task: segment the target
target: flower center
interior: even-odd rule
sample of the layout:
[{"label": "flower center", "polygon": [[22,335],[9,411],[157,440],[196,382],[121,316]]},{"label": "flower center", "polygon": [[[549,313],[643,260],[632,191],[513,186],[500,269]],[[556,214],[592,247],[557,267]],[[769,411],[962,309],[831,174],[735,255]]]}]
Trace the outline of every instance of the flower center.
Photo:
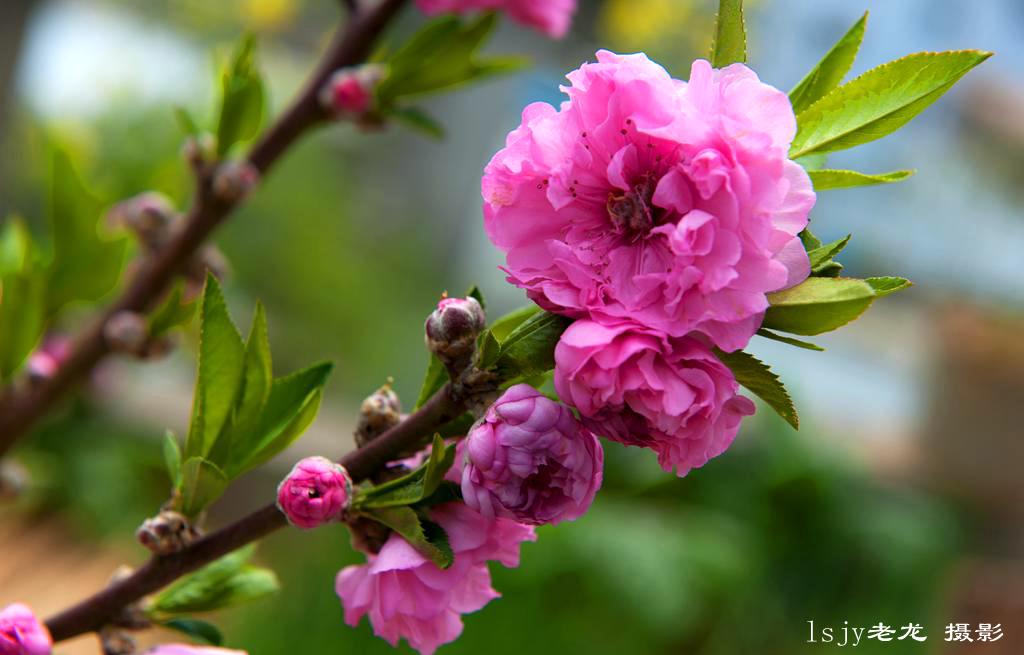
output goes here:
[{"label": "flower center", "polygon": [[645,176],[640,184],[635,185],[632,189],[618,195],[614,192],[609,192],[606,206],[608,214],[616,232],[629,235],[637,238],[645,236],[656,223],[656,217],[651,203],[653,194],[654,186],[649,176]]}]

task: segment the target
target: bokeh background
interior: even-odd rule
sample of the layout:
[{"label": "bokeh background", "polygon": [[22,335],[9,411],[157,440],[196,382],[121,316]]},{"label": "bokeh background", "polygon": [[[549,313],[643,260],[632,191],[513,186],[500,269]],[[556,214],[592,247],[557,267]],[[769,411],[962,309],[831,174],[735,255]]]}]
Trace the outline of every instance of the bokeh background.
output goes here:
[{"label": "bokeh background", "polygon": [[[814,230],[825,241],[855,235],[843,258],[851,275],[900,274],[915,280],[915,288],[879,303],[857,324],[819,340],[829,352],[815,353],[757,339],[751,348],[783,375],[805,424],[797,434],[762,408],[726,454],[681,480],[663,473],[649,452],[609,445],[605,487],[590,513],[575,524],[541,529],[538,543],[524,547],[521,569],[492,571],[503,598],[467,618],[464,636],[441,653],[548,653],[704,655],[815,653],[835,647],[807,643],[809,619],[820,626],[922,623],[928,642],[861,643],[859,653],[1024,653],[1024,271],[1024,178],[1024,5],[1016,0],[752,0],[747,3],[751,64],[766,82],[788,90],[866,8],[872,13],[855,73],[912,51],[983,47],[998,54],[901,132],[833,159],[831,164],[873,172],[918,167],[918,174],[902,185],[824,192],[813,214]],[[234,269],[226,285],[235,315],[245,325],[257,298],[268,306],[276,371],[283,372],[326,357],[338,363],[320,419],[285,458],[237,483],[210,515],[215,525],[265,502],[289,462],[304,454],[346,452],[359,400],[391,375],[401,396],[412,403],[425,367],[421,322],[441,292],[479,284],[496,314],[524,303],[521,292],[506,284],[482,228],[478,183],[481,170],[530,100],[558,101],[561,78],[600,48],[645,52],[683,78],[691,60],[706,53],[714,9],[710,0],[583,0],[571,37],[555,43],[505,23],[488,49],[531,56],[530,70],[435,98],[426,104],[449,130],[440,143],[398,129],[367,135],[345,126],[326,129],[296,147],[255,196],[216,236]],[[339,3],[325,0],[3,0],[0,11],[0,215],[21,214],[42,233],[50,147],[66,147],[92,188],[110,202],[151,188],[163,191],[185,207],[190,192],[171,106],[211,113],[215,61],[245,29],[258,33],[274,108],[286,102],[323,45]],[[194,343],[187,340],[174,356],[155,364],[111,363],[98,372],[88,390],[53,414],[16,454],[33,480],[25,496],[0,506],[0,601],[24,599],[46,615],[97,589],[118,564],[143,561],[131,532],[167,495],[159,440],[166,428],[184,433],[190,406]],[[391,652],[365,625],[349,630],[332,587],[336,570],[358,559],[341,527],[308,534],[287,530],[265,541],[258,557],[278,570],[284,587],[279,596],[216,616],[231,645],[259,654]],[[998,643],[954,646],[942,640],[950,622],[1002,624],[1005,637]],[[393,31],[396,40],[423,20],[410,9]],[[62,653],[95,653],[89,637],[59,647]]]}]

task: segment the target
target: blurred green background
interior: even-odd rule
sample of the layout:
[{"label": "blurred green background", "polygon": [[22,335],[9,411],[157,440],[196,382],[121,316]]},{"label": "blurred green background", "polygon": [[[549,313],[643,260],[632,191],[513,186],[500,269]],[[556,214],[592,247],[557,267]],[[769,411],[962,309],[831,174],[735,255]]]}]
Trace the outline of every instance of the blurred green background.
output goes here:
[{"label": "blurred green background", "polygon": [[[798,435],[764,410],[746,424],[732,450],[681,480],[660,471],[651,453],[608,444],[606,483],[591,512],[574,524],[542,529],[516,571],[492,570],[502,598],[467,619],[464,636],[441,653],[792,654],[834,648],[808,642],[808,619],[827,626],[922,623],[928,642],[861,643],[863,653],[963,652],[942,641],[947,622],[1003,622],[1004,640],[974,647],[985,653],[1024,653],[1024,533],[1021,529],[1024,397],[1021,175],[1024,152],[1024,8],[1017,1],[760,0],[748,3],[751,64],[767,82],[788,90],[866,8],[873,12],[855,73],[912,51],[978,47],[997,51],[997,56],[898,135],[839,157],[835,163],[870,172],[919,167],[918,175],[898,186],[826,192],[813,212],[814,231],[827,241],[854,232],[844,260],[852,276],[897,273],[914,279],[915,289],[878,304],[865,319],[820,341],[829,351],[815,354],[770,342],[753,344],[790,386],[806,424]],[[264,503],[289,463],[304,454],[338,455],[348,450],[359,401],[388,377],[410,405],[426,366],[421,324],[441,292],[480,284],[495,314],[524,303],[522,293],[505,282],[481,227],[479,173],[530,100],[558,101],[561,78],[600,48],[646,52],[681,78],[707,47],[714,9],[709,0],[583,0],[570,38],[553,43],[511,24],[503,25],[489,50],[531,55],[531,69],[430,100],[426,106],[449,130],[440,143],[395,128],[372,134],[335,126],[301,142],[216,237],[233,267],[226,288],[239,324],[247,324],[255,298],[266,303],[278,373],[324,358],[338,363],[315,428],[284,459],[241,480],[211,512],[214,525]],[[0,9],[0,215],[21,214],[42,234],[50,146],[67,147],[91,187],[109,202],[155,188],[187,207],[190,188],[171,107],[180,104],[200,115],[211,113],[215,60],[245,28],[258,34],[275,110],[286,102],[324,43],[338,3],[326,0],[5,0]],[[96,373],[90,389],[53,415],[17,453],[34,481],[26,497],[0,510],[13,535],[0,540],[0,602],[15,588],[41,607],[56,610],[92,590],[70,567],[64,584],[41,589],[16,571],[52,564],[49,553],[22,554],[45,530],[97,561],[143,561],[131,533],[167,496],[159,439],[166,427],[184,433],[190,404],[193,356],[189,340],[171,358],[155,364],[112,363]],[[287,531],[266,540],[259,557],[281,574],[280,596],[220,615],[229,644],[257,654],[391,652],[366,626],[346,628],[332,584],[338,569],[359,559],[339,527],[310,534]],[[409,9],[390,36],[397,42],[423,20]],[[62,652],[96,652],[90,642]]]}]

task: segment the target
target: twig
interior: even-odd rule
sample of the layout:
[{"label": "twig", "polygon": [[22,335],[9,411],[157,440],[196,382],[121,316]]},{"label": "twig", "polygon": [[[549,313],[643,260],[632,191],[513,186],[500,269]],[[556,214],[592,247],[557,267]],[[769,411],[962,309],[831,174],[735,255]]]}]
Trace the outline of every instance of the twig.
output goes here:
[{"label": "twig", "polygon": [[[211,192],[209,179],[201,180],[192,208],[186,216],[184,230],[164,248],[143,261],[138,272],[120,296],[97,320],[74,339],[70,355],[50,378],[38,385],[11,393],[0,402],[0,456],[62,397],[77,386],[110,351],[103,337],[103,325],[119,311],[144,312],[150,310],[167,290],[177,273],[186,266],[194,254],[215,228],[227,218],[236,206]],[[318,99],[319,90],[336,69],[354,65],[365,60],[380,34],[407,0],[382,0],[378,4],[353,16],[345,28],[339,31],[317,68],[292,104],[263,135],[250,152],[247,159],[264,176],[290,146],[307,131],[327,119]]]},{"label": "twig", "polygon": [[[274,505],[270,504],[231,524],[200,539],[173,555],[154,557],[131,575],[52,617],[46,623],[56,643],[102,627],[123,608],[156,591],[188,573],[194,571],[244,545],[257,540],[287,525],[286,519]],[[447,385],[405,420],[364,447],[349,454],[341,460],[355,481],[366,479],[398,454],[416,445],[439,427],[460,415],[465,409],[468,399],[459,397]]]}]

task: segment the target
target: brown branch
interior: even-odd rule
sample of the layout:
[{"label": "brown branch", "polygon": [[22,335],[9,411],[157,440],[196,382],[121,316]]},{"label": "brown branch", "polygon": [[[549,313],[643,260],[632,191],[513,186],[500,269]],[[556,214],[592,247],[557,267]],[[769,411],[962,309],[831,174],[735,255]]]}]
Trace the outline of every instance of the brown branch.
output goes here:
[{"label": "brown branch", "polygon": [[[184,221],[185,227],[166,247],[147,258],[121,295],[97,320],[74,339],[70,355],[51,378],[34,387],[12,393],[0,401],[0,457],[60,399],[77,386],[110,351],[103,337],[103,324],[119,311],[145,312],[151,309],[167,290],[175,277],[189,262],[199,247],[237,206],[218,198],[210,189],[210,179],[202,179],[194,202]],[[249,153],[247,160],[265,175],[291,145],[302,135],[327,118],[319,103],[318,92],[336,69],[357,64],[365,60],[380,34],[407,0],[382,0],[377,4],[354,16],[343,30],[339,30],[324,57],[292,104],[263,135]]]},{"label": "brown branch", "polygon": [[[287,525],[286,519],[274,505],[270,504],[235,522],[198,540],[179,552],[168,556],[154,557],[130,576],[112,585],[49,619],[46,623],[56,643],[84,633],[100,629],[124,608],[167,585],[183,575],[196,570],[244,545],[257,540]],[[351,453],[341,460],[355,481],[364,480],[403,451],[415,446],[439,427],[466,411],[467,398],[457,397],[447,384],[418,410],[402,422],[362,448]]]}]

